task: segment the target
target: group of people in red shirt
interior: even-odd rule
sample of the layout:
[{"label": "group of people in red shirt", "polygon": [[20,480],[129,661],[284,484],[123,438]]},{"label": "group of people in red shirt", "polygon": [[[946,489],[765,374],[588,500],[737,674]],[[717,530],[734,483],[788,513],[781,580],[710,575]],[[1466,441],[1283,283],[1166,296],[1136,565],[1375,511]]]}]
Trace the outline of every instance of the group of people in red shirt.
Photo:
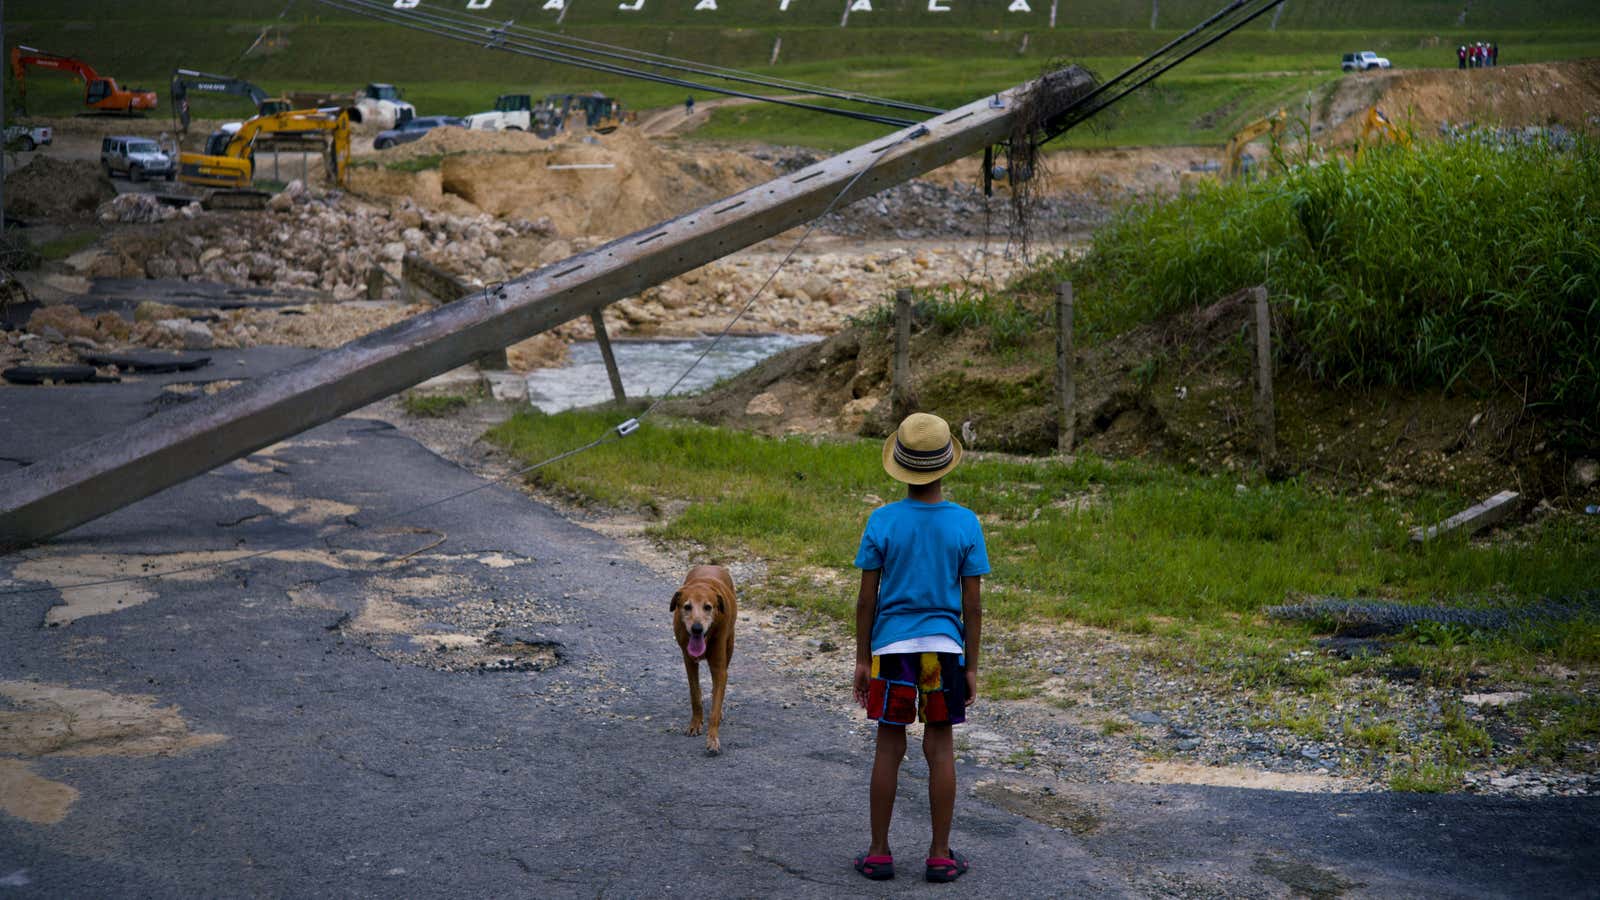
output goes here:
[{"label": "group of people in red shirt", "polygon": [[1458,69],[1488,67],[1498,65],[1498,46],[1493,42],[1479,42],[1458,46]]}]

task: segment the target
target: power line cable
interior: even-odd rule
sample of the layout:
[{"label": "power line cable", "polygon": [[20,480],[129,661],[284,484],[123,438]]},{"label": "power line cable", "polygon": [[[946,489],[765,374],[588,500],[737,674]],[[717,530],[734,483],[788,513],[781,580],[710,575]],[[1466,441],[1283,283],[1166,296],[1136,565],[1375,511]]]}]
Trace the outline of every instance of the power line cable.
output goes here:
[{"label": "power line cable", "polygon": [[875,149],[865,164],[833,197],[820,215],[811,221],[800,237],[722,330],[676,379],[669,388],[637,416],[623,422],[590,441],[535,463],[498,476],[466,489],[388,514],[366,523],[351,522],[335,532],[315,535],[287,545],[256,551],[237,557],[152,573],[43,587],[0,590],[0,597],[52,591],[61,591],[139,582],[228,567],[322,542],[334,550],[333,539],[405,517],[472,495],[502,482],[578,455],[603,444],[624,438],[638,430],[641,420],[649,416],[680,387],[683,382],[750,309],[815,230],[818,220],[828,214],[878,162],[889,151],[909,141],[929,134],[927,128],[919,126],[888,145]]},{"label": "power line cable", "polygon": [[[0,597],[59,590],[67,590],[144,581],[224,567],[307,546],[318,541],[329,542],[335,537],[423,511],[476,493],[512,477],[528,473],[629,435],[638,430],[640,420],[652,414],[682,383],[747,312],[813,232],[819,219],[827,215],[889,149],[927,133],[925,126],[908,132],[896,141],[880,149],[832,199],[820,215],[810,221],[800,238],[719,334],[660,397],[656,398],[641,414],[618,425],[589,442],[469,488],[374,520],[368,524],[353,523],[330,535],[317,535],[287,546],[257,551],[240,557],[160,572],[65,585],[0,591]],[[1252,0],[1235,0],[1229,6],[1085,96],[1047,123],[1044,140],[1049,140],[1127,96],[1135,90],[1278,5],[1284,0],[1267,0],[1251,12]],[[1132,79],[1132,84],[1093,104],[1092,100],[1108,93],[1104,88]],[[1184,44],[1214,28],[1221,29],[1194,48],[1184,49]],[[1184,51],[1168,62],[1160,58],[1180,50]],[[318,0],[329,5],[339,5],[335,0]]]},{"label": "power line cable", "polygon": [[[746,70],[724,67],[567,35],[466,13],[454,15],[455,20],[483,29],[485,34],[514,33],[537,45],[549,45],[581,53],[586,53],[737,82],[792,91],[888,108],[938,115],[949,110],[845,90],[818,84],[763,75]],[[447,19],[448,15],[433,13],[433,19]]]},{"label": "power line cable", "polygon": [[379,0],[317,0],[323,4],[367,17],[451,39],[546,61],[642,80],[671,85],[688,89],[741,98],[896,127],[914,126],[918,121],[802,102],[748,92],[630,68],[562,52],[541,49],[518,40],[507,40],[505,34],[486,34],[476,26],[465,25],[435,14],[420,13],[415,10],[395,10]]}]

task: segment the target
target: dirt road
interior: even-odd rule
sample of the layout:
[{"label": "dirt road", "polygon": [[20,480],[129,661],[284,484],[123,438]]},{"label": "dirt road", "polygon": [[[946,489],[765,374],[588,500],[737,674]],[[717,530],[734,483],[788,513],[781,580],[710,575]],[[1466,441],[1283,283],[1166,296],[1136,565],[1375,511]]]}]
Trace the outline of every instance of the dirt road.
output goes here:
[{"label": "dirt road", "polygon": [[[622,545],[500,485],[417,513],[418,504],[484,483],[366,412],[332,422],[21,554],[0,558],[0,590],[46,589],[0,597],[0,884],[25,896],[271,895],[628,897],[646,894],[821,897],[898,895],[924,891],[915,869],[926,817],[919,760],[909,759],[893,839],[910,877],[872,885],[850,871],[847,859],[864,845],[868,727],[786,671],[786,639],[758,614],[742,623],[720,758],[705,758],[700,739],[680,734],[688,704],[666,608],[674,581],[640,564]],[[1316,795],[1193,786],[1069,785],[963,761],[955,842],[975,863],[952,896],[1587,895],[1599,874],[1600,801],[1371,794]],[[0,416],[30,425],[0,437],[0,465],[9,469],[178,401],[170,383],[249,378],[306,354],[307,350],[218,351],[207,370],[108,385],[0,390]],[[263,556],[160,581],[72,588],[71,584],[277,549]],[[726,560],[745,578],[758,560]]]}]

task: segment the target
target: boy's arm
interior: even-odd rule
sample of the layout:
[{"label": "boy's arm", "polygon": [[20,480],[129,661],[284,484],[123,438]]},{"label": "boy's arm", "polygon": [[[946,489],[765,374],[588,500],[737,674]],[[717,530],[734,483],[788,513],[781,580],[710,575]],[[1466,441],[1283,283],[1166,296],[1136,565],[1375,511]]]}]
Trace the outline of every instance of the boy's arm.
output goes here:
[{"label": "boy's arm", "polygon": [[981,576],[962,576],[961,583],[963,628],[965,637],[964,648],[968,689],[968,704],[972,703],[977,697],[977,680],[981,647],[982,610],[981,605]]},{"label": "boy's arm", "polygon": [[856,613],[856,662],[853,683],[855,698],[862,706],[866,705],[871,659],[871,635],[874,622],[880,581],[881,570],[862,570]]}]

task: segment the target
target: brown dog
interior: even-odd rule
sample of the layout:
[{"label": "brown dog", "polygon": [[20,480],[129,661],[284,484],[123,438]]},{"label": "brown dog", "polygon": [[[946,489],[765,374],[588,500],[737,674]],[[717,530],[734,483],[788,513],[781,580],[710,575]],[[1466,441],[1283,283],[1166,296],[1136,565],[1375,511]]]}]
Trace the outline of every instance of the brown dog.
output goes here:
[{"label": "brown dog", "polygon": [[692,717],[686,733],[693,736],[702,733],[703,711],[699,679],[699,662],[704,658],[710,670],[712,679],[712,707],[706,743],[707,754],[720,754],[719,734],[729,665],[733,652],[737,608],[734,584],[728,570],[722,566],[704,565],[691,568],[682,587],[672,596],[673,632],[682,651],[689,686]]}]

